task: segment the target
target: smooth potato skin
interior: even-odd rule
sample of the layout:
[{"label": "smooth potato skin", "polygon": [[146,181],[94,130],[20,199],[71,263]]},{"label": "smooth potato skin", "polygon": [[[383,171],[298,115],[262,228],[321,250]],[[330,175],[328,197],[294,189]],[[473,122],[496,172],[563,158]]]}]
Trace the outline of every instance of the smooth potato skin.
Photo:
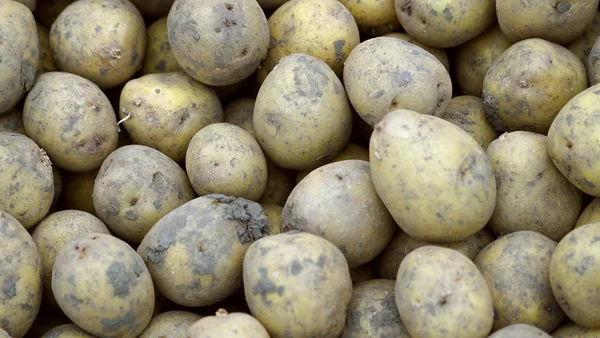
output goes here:
[{"label": "smooth potato skin", "polygon": [[311,337],[334,338],[340,335],[344,327],[346,316],[345,308],[350,303],[352,292],[352,284],[347,263],[341,251],[325,239],[308,233],[289,232],[263,238],[250,246],[244,258],[243,267],[243,276],[245,296],[252,315],[260,321],[273,338],[306,338]]},{"label": "smooth potato skin", "polygon": [[588,72],[588,77],[590,86],[596,85],[596,84],[600,83],[600,38],[598,38],[592,47],[586,61],[586,64]]},{"label": "smooth potato skin", "polygon": [[255,98],[246,97],[230,102],[224,109],[224,122],[230,123],[238,126],[242,128],[254,136],[253,123],[253,114],[255,102]]},{"label": "smooth potato skin", "polygon": [[597,338],[600,334],[600,328],[592,329],[583,327],[572,322],[568,321],[560,326],[550,334],[554,338]]},{"label": "smooth potato skin", "polygon": [[155,73],[161,73],[178,72],[183,70],[173,55],[168,38],[167,25],[167,16],[155,21],[147,28],[146,33],[147,42],[145,56],[143,61],[141,73],[144,75]]},{"label": "smooth potato skin", "polygon": [[222,314],[218,312],[216,316],[212,316],[204,317],[193,325],[189,330],[189,334],[190,338],[227,338],[237,336],[257,338],[269,338],[269,334],[259,321],[250,315],[245,313],[238,313]]},{"label": "smooth potato skin", "polygon": [[401,229],[415,239],[436,243],[450,243],[463,240],[481,230],[491,218],[496,203],[496,183],[492,168],[483,149],[464,131],[455,125],[440,118],[407,110],[398,110],[388,113],[376,126],[370,141],[370,161],[373,183],[378,194]]},{"label": "smooth potato skin", "polygon": [[523,338],[552,338],[552,337],[537,327],[525,324],[514,324],[509,326],[495,332],[487,338],[516,338],[514,337]]},{"label": "smooth potato skin", "polygon": [[445,49],[438,48],[429,46],[421,42],[407,34],[403,33],[393,32],[395,33],[388,33],[381,36],[387,37],[398,38],[413,44],[424,49],[436,57],[444,66],[449,72],[450,69],[449,59]]},{"label": "smooth potato skin", "polygon": [[3,262],[0,266],[0,285],[3,285],[0,294],[0,326],[13,338],[22,338],[31,327],[39,311],[42,298],[42,287],[40,255],[32,238],[19,221],[4,211],[0,211],[0,258]]},{"label": "smooth potato skin", "polygon": [[93,171],[84,173],[80,173],[64,172],[63,189],[60,199],[61,205],[66,209],[70,209],[84,211],[93,215],[96,215],[96,211],[94,207],[93,198],[93,191],[96,177],[99,170],[98,169]]},{"label": "smooth potato skin", "polygon": [[95,338],[97,337],[86,332],[74,324],[65,324],[54,328],[46,332],[41,338]]},{"label": "smooth potato skin", "polygon": [[600,223],[600,198],[596,198],[591,201],[588,205],[582,212],[576,222],[575,227],[576,228],[586,224],[595,223]]},{"label": "smooth potato skin", "polygon": [[25,130],[23,124],[22,116],[22,112],[19,108],[15,108],[1,115],[0,116],[0,132],[7,132],[16,133],[20,134],[25,135]]},{"label": "smooth potato skin", "polygon": [[397,18],[395,14],[394,0],[339,0],[349,10],[356,21],[357,25],[363,27],[371,27],[397,23]]},{"label": "smooth potato skin", "polygon": [[191,312],[183,311],[167,311],[154,316],[146,328],[138,338],[150,338],[165,337],[182,338],[186,337],[189,330],[192,325],[202,318],[201,316]]}]

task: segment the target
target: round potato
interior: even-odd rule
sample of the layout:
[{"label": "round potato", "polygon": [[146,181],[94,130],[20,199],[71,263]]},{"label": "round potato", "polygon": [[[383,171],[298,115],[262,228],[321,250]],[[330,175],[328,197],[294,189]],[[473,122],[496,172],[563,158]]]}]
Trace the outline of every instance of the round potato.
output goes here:
[{"label": "round potato", "polygon": [[0,0],[0,34],[0,46],[4,46],[0,50],[0,115],[12,109],[33,86],[36,80],[36,76],[41,64],[39,56],[40,48],[35,20],[30,10],[19,2],[8,0]]},{"label": "round potato", "polygon": [[397,275],[395,287],[395,299],[399,313],[406,328],[412,337],[487,337],[492,327],[494,315],[491,295],[484,278],[470,259],[457,251],[451,249],[435,246],[424,246],[409,253],[400,265]]},{"label": "round potato", "polygon": [[124,121],[122,125],[134,143],[144,145],[158,150],[177,162],[181,162],[185,159],[186,151],[191,140],[199,130],[212,123],[223,122],[223,109],[219,99],[213,89],[200,83],[183,73],[164,73],[162,74],[150,74],[127,82],[121,92],[120,101],[119,117]]},{"label": "round potato", "polygon": [[0,132],[7,132],[16,133],[20,134],[25,135],[25,130],[23,125],[22,112],[19,108],[15,108],[5,113],[0,115]]},{"label": "round potato", "polygon": [[397,38],[406,41],[424,49],[436,57],[444,66],[449,72],[450,68],[448,56],[445,50],[440,48],[432,47],[422,43],[409,35],[405,33],[394,32],[394,33],[385,34],[384,37],[388,37]]},{"label": "round potato", "polygon": [[267,182],[265,190],[258,203],[273,204],[281,206],[284,206],[292,190],[296,184],[296,171],[282,168],[273,163],[269,158],[265,157],[267,165]]},{"label": "round potato", "polygon": [[384,25],[393,24],[398,21],[395,13],[394,0],[339,0],[349,10],[359,27],[374,27]]},{"label": "round potato", "polygon": [[234,101],[228,104],[224,109],[224,122],[236,125],[241,128],[245,130],[253,136],[254,136],[253,121],[253,114],[255,102],[255,98],[251,98],[242,98]]},{"label": "round potato", "polygon": [[[265,80],[258,93],[254,107],[253,124],[255,136],[267,156],[277,165],[284,168],[300,170],[313,169],[337,155],[344,147],[350,138],[352,129],[352,111],[342,83],[328,66],[322,61],[312,56],[303,54],[291,54],[283,59]],[[314,0],[307,0],[306,5],[310,4]]]},{"label": "round potato", "polygon": [[463,240],[481,230],[491,218],[496,202],[496,183],[491,165],[484,151],[471,136],[457,126],[440,118],[407,110],[398,110],[389,113],[376,125],[370,143],[370,163],[373,183],[379,196],[397,223],[407,234],[416,239],[434,243],[450,243]]},{"label": "round potato", "polygon": [[118,238],[105,234],[93,233],[73,239],[64,244],[57,254],[52,272],[52,291],[62,311],[77,325],[86,331],[96,336],[110,338],[133,338],[138,336],[150,322],[155,302],[154,286],[150,274],[143,261],[129,245]]},{"label": "round potato", "polygon": [[45,27],[50,28],[53,23],[63,10],[75,0],[41,0],[36,5],[36,9],[34,12],[36,22],[44,26]]},{"label": "round potato", "polygon": [[55,71],[59,71],[55,63],[50,47],[49,34],[49,30],[45,27],[37,23],[37,30],[40,47],[40,55],[39,53],[40,61],[40,72],[45,73]]},{"label": "round potato", "polygon": [[578,38],[565,46],[581,59],[580,60],[585,64],[588,56],[596,40],[600,34],[600,11],[597,11],[594,17],[593,22],[587,29],[585,33]]},{"label": "round potato", "polygon": [[252,313],[264,326],[272,337],[289,337],[306,338],[313,337],[332,338],[339,337],[343,330],[346,318],[346,308],[350,302],[352,293],[352,284],[347,263],[341,251],[334,245],[321,237],[308,233],[294,231],[266,237],[252,244],[244,257],[243,266],[243,281],[246,300]]},{"label": "round potato", "polygon": [[79,75],[95,83],[104,90],[116,87],[124,83],[132,77],[141,67],[146,47],[146,28],[142,17],[139,12],[131,2],[122,0],[81,0],[73,3],[64,9],[52,25],[50,33],[50,46],[57,66],[63,71]]},{"label": "round potato", "polygon": [[203,317],[192,312],[182,311],[168,311],[154,316],[146,328],[138,338],[152,338],[163,337],[182,338],[186,337],[191,326]]},{"label": "round potato", "polygon": [[26,98],[23,113],[23,122],[26,133],[30,137],[46,151],[53,163],[62,168],[74,172],[87,172],[98,168],[109,154],[116,149],[118,138],[116,117],[113,108],[105,94],[94,83],[79,76],[64,72],[52,72],[41,75],[36,84]]},{"label": "round potato", "polygon": [[6,212],[0,210],[0,262],[0,283],[1,287],[0,292],[0,326],[13,338],[20,338],[24,336],[32,325],[39,311],[42,298],[42,288],[40,255],[32,238],[19,221]]},{"label": "round potato", "polygon": [[441,62],[424,49],[413,44],[396,38],[380,37],[365,41],[352,51],[345,64],[343,80],[350,100],[357,113],[368,123],[373,126],[382,119],[384,115],[393,110],[404,109],[412,110],[420,113],[434,115],[445,110],[449,103],[452,95],[452,86],[449,74]]},{"label": "round potato", "polygon": [[587,64],[586,62],[587,67],[589,83],[592,86],[596,84],[600,83],[600,36],[594,44],[591,49],[587,59]]},{"label": "round potato", "polygon": [[514,324],[504,328],[495,332],[487,338],[489,338],[545,338],[552,338],[552,337],[537,327],[525,324]]},{"label": "round potato", "polygon": [[513,42],[531,38],[540,38],[562,44],[568,43],[583,35],[592,22],[599,4],[598,0],[543,1],[542,1],[503,0],[496,3],[496,13],[500,27],[507,37]]},{"label": "round potato", "polygon": [[561,308],[572,321],[579,325],[590,328],[600,328],[600,300],[597,296],[597,291],[600,286],[600,268],[597,263],[600,259],[600,253],[597,242],[600,237],[600,223],[592,223],[580,227],[570,232],[559,242],[551,258],[550,263],[549,273],[552,290]]},{"label": "round potato", "polygon": [[600,198],[594,198],[587,206],[579,216],[575,225],[575,228],[579,227],[586,224],[595,223],[600,223]]},{"label": "round potato", "polygon": [[554,338],[596,338],[600,336],[600,328],[592,329],[581,326],[574,323],[570,321],[567,321],[552,332],[551,336]]},{"label": "round potato", "polygon": [[143,16],[151,18],[166,16],[171,8],[175,0],[130,0],[137,8]]},{"label": "round potato", "polygon": [[284,208],[278,205],[268,204],[261,204],[264,212],[268,219],[270,227],[270,235],[279,234],[281,231],[281,216]]},{"label": "round potato", "polygon": [[145,56],[144,60],[143,60],[141,73],[145,75],[153,73],[166,73],[183,71],[173,54],[171,48],[168,38],[167,23],[167,17],[165,16],[151,24],[146,31],[146,36],[147,42]]},{"label": "round potato", "polygon": [[226,338],[236,336],[259,338],[270,338],[269,334],[257,319],[245,313],[228,313],[223,309],[219,309],[214,316],[208,316],[203,318],[194,324],[189,330],[188,334],[190,338]]},{"label": "round potato", "polygon": [[510,47],[497,58],[487,71],[483,84],[483,97],[486,116],[491,125],[498,131],[526,130],[545,134],[560,110],[568,101],[580,92],[587,88],[587,77],[584,65],[572,52],[558,44],[537,38],[531,38],[516,43]]},{"label": "round potato", "polygon": [[[182,68],[191,76],[200,82],[210,85],[219,86],[231,85],[248,77],[258,68],[262,59],[266,56],[269,45],[269,26],[264,13],[258,3],[254,0],[205,0],[201,1],[189,0],[176,0],[169,14],[167,23],[169,40],[173,54]],[[192,17],[202,18],[202,20],[191,20]]]},{"label": "round potato", "polygon": [[494,331],[498,330],[513,324],[528,324],[539,328],[546,332],[551,332],[565,319],[565,315],[553,295],[548,274],[551,257],[556,247],[556,242],[538,233],[531,231],[518,231],[499,238],[484,248],[477,256],[474,261],[486,280],[493,299],[494,309]]},{"label": "round potato", "polygon": [[54,328],[44,334],[41,338],[96,338],[96,336],[90,334],[80,328],[74,324],[65,324]]},{"label": "round potato", "polygon": [[54,186],[52,165],[47,155],[35,142],[23,135],[14,133],[0,132],[0,210],[6,211],[18,220],[23,227],[29,229],[46,216],[50,209],[54,195]]},{"label": "round potato", "polygon": [[434,47],[443,48],[456,47],[477,36],[488,28],[495,20],[495,0],[474,1],[456,0],[395,0],[395,9],[399,22],[409,35],[426,44]]},{"label": "round potato", "polygon": [[97,215],[93,203],[93,192],[95,181],[98,171],[97,169],[93,171],[84,173],[79,173],[65,172],[63,183],[63,190],[60,198],[62,207],[68,209],[84,211],[93,215]]}]

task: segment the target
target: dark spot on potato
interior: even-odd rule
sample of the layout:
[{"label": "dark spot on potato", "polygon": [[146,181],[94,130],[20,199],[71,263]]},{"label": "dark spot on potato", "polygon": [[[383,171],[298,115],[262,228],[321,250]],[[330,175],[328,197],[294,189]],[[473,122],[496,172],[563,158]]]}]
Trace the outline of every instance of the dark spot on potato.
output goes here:
[{"label": "dark spot on potato", "polygon": [[116,318],[101,318],[100,322],[102,326],[102,330],[105,334],[109,335],[115,332],[120,331],[123,326],[132,326],[132,330],[140,325],[136,319],[135,314],[131,311],[129,311],[123,315]]},{"label": "dark spot on potato", "polygon": [[403,7],[402,5],[401,12],[406,13],[407,16],[411,16],[412,12],[412,5],[410,1],[408,1]]},{"label": "dark spot on potato", "polygon": [[226,19],[223,21],[223,25],[224,23],[226,27],[229,27],[237,25],[237,22],[233,20]]},{"label": "dark spot on potato", "polygon": [[136,276],[131,274],[123,263],[119,262],[112,262],[105,272],[106,277],[108,278],[113,287],[113,295],[120,298],[124,298],[129,295],[130,291],[130,286],[134,286],[136,283]]},{"label": "dark spot on potato", "polygon": [[232,10],[233,9],[233,5],[229,3],[227,3],[226,6],[227,10]]},{"label": "dark spot on potato", "polygon": [[158,89],[155,89],[155,93],[157,93],[157,94],[161,92],[160,89],[156,88]]},{"label": "dark spot on potato", "polygon": [[246,48],[242,49],[241,54],[242,57],[246,56],[248,54],[248,50],[249,49]]},{"label": "dark spot on potato", "polygon": [[165,60],[161,60],[156,64],[155,69],[159,71],[165,71],[166,67],[166,64]]},{"label": "dark spot on potato", "polygon": [[95,30],[96,33],[100,32],[102,29],[102,27],[98,25],[96,25]]},{"label": "dark spot on potato", "polygon": [[23,87],[26,92],[30,90],[33,86],[35,81],[35,78],[36,70],[33,64],[28,60],[23,60],[21,64],[21,83]]},{"label": "dark spot on potato", "polygon": [[100,67],[99,70],[100,74],[103,76],[105,76],[107,73],[108,69],[104,67]]},{"label": "dark spot on potato", "polygon": [[438,303],[439,306],[445,306],[448,302],[448,296],[446,295],[447,296],[443,296]]},{"label": "dark spot on potato", "polygon": [[74,307],[78,307],[79,305],[83,303],[83,300],[79,298],[72,294],[68,294],[64,296],[64,298],[66,301],[71,303]]},{"label": "dark spot on potato", "polygon": [[242,198],[236,198],[232,196],[227,196],[219,194],[213,194],[205,196],[224,204],[225,204],[225,219],[238,221],[238,238],[241,244],[251,243],[269,234],[270,232],[270,228],[267,216],[264,213],[262,207],[258,203]]},{"label": "dark spot on potato", "polygon": [[483,102],[486,119],[495,130],[502,132],[507,132],[508,128],[505,122],[500,118],[499,109],[499,104],[495,97],[489,94],[484,91],[483,94]]},{"label": "dark spot on potato", "polygon": [[203,247],[202,243],[198,243],[200,244],[197,244],[197,250],[200,252],[204,251],[204,245]]},{"label": "dark spot on potato", "polygon": [[76,245],[74,248],[77,253],[78,251],[77,258],[80,259],[80,260],[85,258],[86,256],[86,252],[87,248],[84,246],[82,246]]},{"label": "dark spot on potato", "polygon": [[137,198],[133,198],[130,202],[130,205],[133,206],[137,204],[138,200]]},{"label": "dark spot on potato", "polygon": [[443,11],[444,15],[444,19],[445,18],[447,22],[451,22],[453,18],[453,16],[449,8],[447,6]]},{"label": "dark spot on potato", "polygon": [[185,223],[178,222],[173,226],[164,228],[158,233],[156,241],[156,245],[147,247],[145,254],[143,258],[158,266],[160,266],[164,261],[164,254],[172,244],[176,242],[177,234],[180,229],[184,227]]},{"label": "dark spot on potato", "polygon": [[541,179],[543,176],[543,172],[539,172],[537,175],[537,179]]},{"label": "dark spot on potato", "polygon": [[16,284],[19,279],[18,277],[11,275],[6,276],[4,282],[2,289],[2,290],[4,294],[8,299],[13,299],[16,295]]},{"label": "dark spot on potato", "polygon": [[139,215],[133,211],[131,210],[127,210],[125,214],[127,219],[133,221],[137,220],[139,217]]},{"label": "dark spot on potato", "polygon": [[569,150],[572,150],[573,146],[573,143],[569,140],[566,145]]},{"label": "dark spot on potato", "polygon": [[406,71],[401,71],[403,72],[394,72],[390,75],[392,75],[392,82],[393,80],[395,86],[400,87],[407,87],[412,80],[412,75],[410,72]]},{"label": "dark spot on potato", "polygon": [[391,103],[390,106],[389,110],[392,111],[396,109],[398,105],[398,103],[396,99],[394,98]]},{"label": "dark spot on potato", "polygon": [[262,276],[254,287],[253,292],[254,295],[261,294],[261,299],[264,305],[268,307],[273,303],[267,299],[267,295],[272,293],[276,293],[280,296],[282,296],[285,288],[282,286],[277,287],[272,280],[267,277],[267,272],[266,268],[262,267],[258,269]]},{"label": "dark spot on potato", "polygon": [[137,48],[133,51],[130,62],[130,66],[134,66],[139,56],[139,54]]},{"label": "dark spot on potato", "polygon": [[302,265],[296,260],[294,260],[291,265],[290,270],[291,274],[294,275],[298,275],[303,269]]},{"label": "dark spot on potato", "polygon": [[215,32],[218,33],[222,32],[221,31],[221,29],[217,27],[216,29],[215,27]]},{"label": "dark spot on potato", "polygon": [[439,97],[437,101],[437,104],[436,104],[438,108],[442,107],[442,106],[444,102],[445,101],[443,97]]},{"label": "dark spot on potato", "polygon": [[564,13],[570,10],[571,6],[572,5],[566,2],[561,2],[554,6],[555,7],[558,13]]},{"label": "dark spot on potato", "polygon": [[338,63],[342,61],[345,55],[345,54],[343,51],[343,46],[345,45],[346,41],[344,40],[338,40],[334,41],[334,47],[336,58],[336,62]]}]

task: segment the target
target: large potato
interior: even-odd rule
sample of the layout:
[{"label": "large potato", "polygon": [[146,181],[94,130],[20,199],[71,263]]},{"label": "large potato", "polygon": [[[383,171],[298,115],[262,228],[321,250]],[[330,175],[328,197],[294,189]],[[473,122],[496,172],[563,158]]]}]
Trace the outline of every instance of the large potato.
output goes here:
[{"label": "large potato", "polygon": [[192,325],[202,318],[201,316],[191,312],[185,311],[168,311],[154,316],[146,328],[138,338],[158,338],[162,337],[177,338],[183,338],[187,337],[188,331]]},{"label": "large potato", "polygon": [[356,47],[349,56],[344,68],[344,84],[353,107],[364,120],[373,126],[388,112],[398,109],[409,109],[420,113],[432,115],[445,110],[452,96],[452,86],[450,77],[448,72],[441,62],[424,49],[413,44],[396,38],[380,37],[365,41]]},{"label": "large potato", "polygon": [[257,319],[245,313],[228,313],[223,309],[219,309],[214,316],[207,316],[196,322],[189,330],[188,337],[193,338],[226,338],[236,336],[258,338],[269,338],[269,334]]},{"label": "large potato", "polygon": [[296,171],[282,168],[273,163],[270,159],[266,158],[267,168],[267,183],[263,194],[258,201],[262,204],[272,204],[284,206],[292,190],[296,184]]},{"label": "large potato", "polygon": [[349,10],[359,27],[374,27],[384,25],[393,24],[397,22],[397,18],[395,13],[394,0],[338,0]]},{"label": "large potato", "polygon": [[424,49],[436,57],[444,66],[449,72],[450,69],[449,60],[445,49],[438,48],[429,46],[417,40],[413,37],[405,33],[394,32],[394,33],[385,34],[384,37],[391,37],[400,39],[406,41]]},{"label": "large potato", "polygon": [[514,324],[504,328],[495,332],[487,338],[553,338],[543,331],[536,327],[531,325],[523,324]]},{"label": "large potato", "polygon": [[434,243],[449,243],[463,240],[481,230],[491,218],[496,202],[496,183],[491,165],[484,151],[473,138],[457,126],[440,118],[407,110],[398,110],[389,113],[376,125],[370,143],[370,160],[373,182],[378,194],[399,226],[413,238]]},{"label": "large potato", "polygon": [[[267,156],[277,165],[284,168],[300,170],[312,169],[327,161],[339,153],[349,140],[352,129],[352,111],[342,83],[328,66],[322,61],[312,56],[303,54],[293,54],[284,58],[265,80],[259,90],[254,109],[253,122],[255,136]],[[306,4],[310,4],[314,0],[309,0]]]},{"label": "large potato", "polygon": [[587,206],[579,216],[575,225],[575,228],[579,227],[586,224],[595,223],[600,223],[600,198],[594,198]]},{"label": "large potato", "polygon": [[594,44],[591,49],[587,59],[586,63],[588,74],[589,84],[592,86],[600,82],[600,36]]},{"label": "large potato", "polygon": [[41,338],[96,338],[96,336],[91,335],[74,324],[65,324],[54,328],[46,332]]},{"label": "large potato", "polygon": [[77,173],[65,172],[63,183],[63,188],[60,202],[63,208],[84,211],[93,215],[97,215],[93,203],[93,192],[95,181],[98,171],[99,170],[94,170],[94,171],[82,173]]},{"label": "large potato", "polygon": [[483,92],[484,106],[488,120],[496,130],[503,131],[526,130],[545,134],[560,110],[568,101],[580,92],[587,88],[587,77],[584,65],[572,52],[558,44],[537,38],[532,38],[515,43],[500,55],[489,68],[485,76],[483,84]]},{"label": "large potato", "polygon": [[555,330],[551,334],[553,338],[595,338],[600,337],[600,328],[592,329],[581,326],[574,323],[570,321],[568,321],[560,326]]},{"label": "large potato", "polygon": [[163,73],[183,71],[173,54],[171,48],[168,38],[167,23],[167,18],[166,16],[154,22],[147,28],[146,33],[147,42],[145,56],[143,61],[141,73],[145,75],[153,73]]},{"label": "large potato", "polygon": [[405,326],[412,337],[462,337],[483,338],[487,336],[492,328],[494,314],[491,295],[485,280],[475,265],[469,258],[454,250],[436,246],[426,246],[417,249],[408,254],[399,267],[395,287],[395,298],[399,313]]},{"label": "large potato", "polygon": [[147,17],[153,18],[165,16],[168,14],[170,9],[174,2],[174,0],[130,0],[137,8],[141,13],[143,15]]}]

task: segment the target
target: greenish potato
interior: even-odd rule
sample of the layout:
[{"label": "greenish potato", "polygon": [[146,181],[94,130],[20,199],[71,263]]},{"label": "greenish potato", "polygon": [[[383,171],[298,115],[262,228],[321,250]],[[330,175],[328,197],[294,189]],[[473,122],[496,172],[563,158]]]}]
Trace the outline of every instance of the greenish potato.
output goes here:
[{"label": "greenish potato", "polygon": [[595,223],[600,223],[600,198],[594,198],[588,205],[579,216],[575,225],[575,228],[579,227],[586,224]]},{"label": "greenish potato", "polygon": [[74,324],[65,324],[54,328],[46,332],[41,338],[96,338],[96,336],[90,334],[80,328]]},{"label": "greenish potato", "polygon": [[571,321],[567,321],[551,333],[552,338],[596,338],[600,336],[600,328],[592,329],[581,326],[576,324]]},{"label": "greenish potato", "polygon": [[146,328],[138,338],[156,338],[158,337],[183,338],[187,337],[188,331],[192,325],[202,318],[201,316],[191,312],[185,311],[167,311],[154,316]]},{"label": "greenish potato", "polygon": [[99,169],[93,171],[82,173],[76,173],[64,171],[63,188],[60,199],[60,203],[63,208],[68,209],[84,211],[93,215],[96,215],[93,200],[93,191],[96,177]]},{"label": "greenish potato", "polygon": [[76,0],[44,0],[39,2],[36,6],[36,10],[34,12],[36,22],[44,26],[45,27],[50,28],[55,20],[66,7]]},{"label": "greenish potato", "polygon": [[254,138],[253,121],[253,114],[255,102],[255,98],[246,97],[244,98],[238,99],[231,102],[224,108],[224,122],[230,123],[242,128],[252,135]]},{"label": "greenish potato", "polygon": [[268,338],[270,337],[267,331],[257,319],[248,314],[239,312],[229,313],[223,309],[219,309],[214,316],[207,316],[196,322],[189,330],[188,336],[191,338],[227,338],[235,336],[258,338]]},{"label": "greenish potato", "polygon": [[267,216],[270,227],[270,235],[279,234],[281,231],[281,216],[283,211],[283,207],[279,205],[269,204],[265,204],[261,203],[261,207],[262,207],[265,214]]},{"label": "greenish potato", "polygon": [[296,171],[282,168],[273,163],[268,157],[265,157],[267,164],[267,182],[265,190],[263,194],[258,201],[259,203],[276,204],[274,205],[284,206],[287,199],[296,184]]},{"label": "greenish potato", "polygon": [[487,338],[516,338],[514,337],[523,338],[553,338],[545,332],[534,326],[525,324],[514,324],[509,326],[495,332]]},{"label": "greenish potato", "polygon": [[394,32],[394,33],[385,34],[384,37],[388,37],[397,38],[406,41],[424,49],[436,57],[444,66],[450,72],[450,66],[448,56],[445,50],[440,48],[432,47],[422,43],[409,35],[405,33]]},{"label": "greenish potato", "polygon": [[38,38],[40,46],[39,45],[40,69],[40,73],[45,73],[55,71],[59,71],[56,65],[50,48],[49,33],[49,29],[37,23],[37,28]]},{"label": "greenish potato", "polygon": [[390,24],[397,22],[397,18],[395,13],[394,0],[339,0],[349,10],[359,27],[373,27]]},{"label": "greenish potato", "polygon": [[165,16],[150,24],[146,31],[146,38],[147,40],[145,56],[142,65],[141,73],[144,75],[155,73],[160,73],[179,72],[183,70],[173,55],[168,38],[167,23],[167,17]]},{"label": "greenish potato", "polygon": [[588,77],[590,86],[600,83],[600,36],[596,41],[592,47],[588,56],[586,66],[587,64]]},{"label": "greenish potato", "polygon": [[151,18],[162,17],[167,15],[173,4],[175,0],[130,0],[137,8],[143,16]]},{"label": "greenish potato", "polygon": [[[344,149],[337,155],[332,159],[323,165],[331,163],[338,162],[346,160],[358,160],[369,161],[369,154],[368,149],[358,145],[350,143],[348,143]],[[296,177],[296,183],[298,183],[312,171],[310,170],[306,170],[304,171],[298,171]]]},{"label": "greenish potato", "polygon": [[600,11],[597,11],[595,15],[592,23],[587,29],[584,34],[570,43],[565,46],[576,55],[578,56],[581,61],[585,64],[588,56],[595,42],[600,34]]},{"label": "greenish potato", "polygon": [[22,110],[16,107],[1,115],[0,116],[0,132],[7,132],[16,133],[20,134],[25,135],[25,130],[23,125]]}]

